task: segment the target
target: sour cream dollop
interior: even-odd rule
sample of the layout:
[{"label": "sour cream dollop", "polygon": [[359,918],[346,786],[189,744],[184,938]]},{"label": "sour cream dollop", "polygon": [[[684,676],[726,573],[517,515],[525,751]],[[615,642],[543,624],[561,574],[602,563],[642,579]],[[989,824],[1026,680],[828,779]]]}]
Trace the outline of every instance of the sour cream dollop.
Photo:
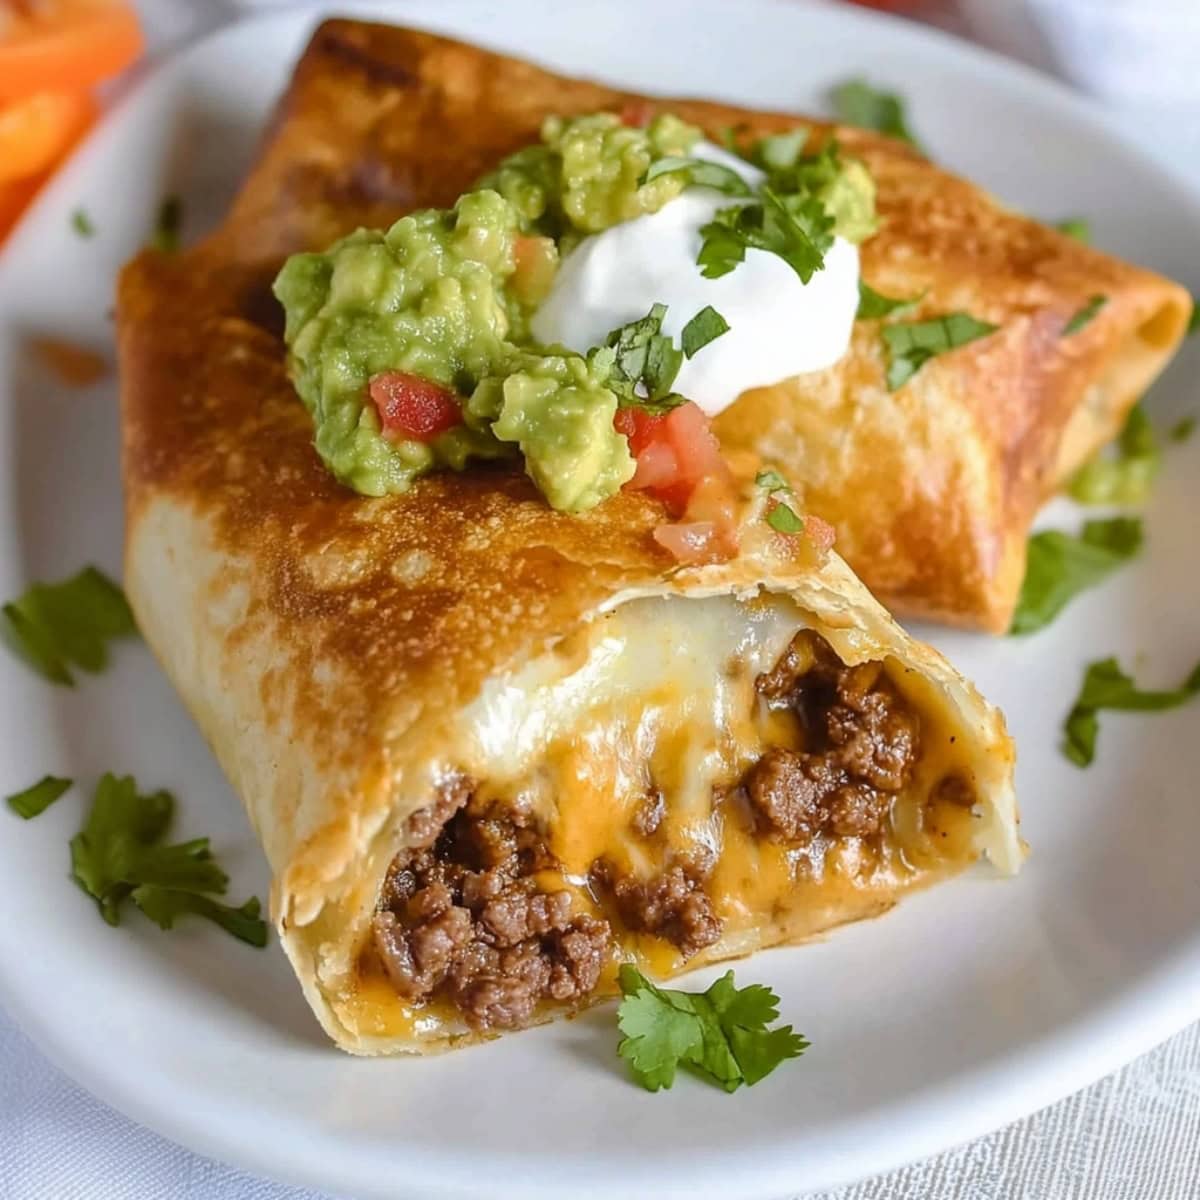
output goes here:
[{"label": "sour cream dollop", "polygon": [[[732,200],[712,190],[692,187],[654,213],[624,222],[584,239],[564,260],[550,293],[532,319],[532,333],[543,344],[560,344],[580,353],[602,343],[609,331],[645,316],[653,302],[668,306],[662,329],[677,341],[684,325],[700,310],[711,305],[731,328],[682,364],[673,389],[695,402],[711,417],[730,405],[743,391],[832,366],[846,354],[859,301],[859,256],[857,246],[839,236],[825,256],[825,265],[806,285],[783,259],[768,250],[748,249],[743,262],[718,279],[704,279],[696,262],[701,246],[700,228]],[[756,167],[714,145],[701,142],[692,155],[730,167],[754,187],[765,177]]]}]

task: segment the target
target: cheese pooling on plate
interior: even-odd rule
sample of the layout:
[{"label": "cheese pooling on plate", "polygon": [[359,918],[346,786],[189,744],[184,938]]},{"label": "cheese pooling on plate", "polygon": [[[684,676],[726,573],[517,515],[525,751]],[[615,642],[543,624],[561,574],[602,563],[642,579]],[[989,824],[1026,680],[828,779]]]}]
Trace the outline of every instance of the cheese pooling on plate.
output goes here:
[{"label": "cheese pooling on plate", "polygon": [[843,158],[832,140],[809,152],[805,130],[765,137],[738,156],[701,139],[701,131],[664,112],[643,125],[609,112],[544,122],[541,142],[506,158],[450,209],[427,209],[405,216],[385,231],[359,230],[322,253],[294,255],[274,285],[284,307],[291,378],[314,420],[316,448],[339,481],[368,496],[402,492],[430,469],[462,469],[472,459],[522,456],[527,474],[556,510],[583,512],[627,486],[664,499],[672,515],[717,525],[727,473],[706,419],[730,404],[744,390],[833,365],[846,351],[858,301],[858,242],[874,233],[874,183],[862,163]]},{"label": "cheese pooling on plate", "polygon": [[[691,315],[710,305],[719,312],[730,329],[683,363],[673,386],[712,417],[733,403],[743,391],[834,365],[846,354],[859,301],[859,258],[857,245],[838,235],[824,257],[824,265],[806,284],[784,258],[769,250],[750,247],[741,266],[714,279],[706,278],[696,265],[703,242],[701,231],[729,202],[728,197],[710,189],[692,187],[654,213],[623,222],[582,240],[564,259],[549,294],[531,320],[532,333],[543,344],[560,344],[582,353],[604,342],[608,332],[644,315],[648,296],[667,306],[662,331],[677,339]],[[766,172],[708,142],[699,142],[692,150],[692,157],[726,166],[755,188],[767,181]]]}]

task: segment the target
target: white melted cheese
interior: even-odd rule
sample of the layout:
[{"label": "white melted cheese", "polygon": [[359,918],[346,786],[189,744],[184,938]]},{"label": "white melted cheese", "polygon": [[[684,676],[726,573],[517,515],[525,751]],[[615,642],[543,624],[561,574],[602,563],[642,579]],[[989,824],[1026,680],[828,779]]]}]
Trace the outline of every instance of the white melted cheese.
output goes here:
[{"label": "white melted cheese", "polygon": [[[544,344],[560,344],[581,354],[601,343],[612,329],[645,316],[653,302],[668,306],[662,329],[677,340],[685,323],[706,306],[714,307],[731,329],[684,362],[673,389],[695,401],[709,416],[720,412],[747,390],[832,366],[846,354],[858,305],[859,255],[857,246],[839,237],[825,256],[825,265],[806,285],[783,259],[769,251],[748,249],[743,262],[718,279],[704,279],[696,261],[702,242],[700,230],[731,198],[709,189],[690,188],[655,213],[627,221],[584,239],[563,261],[550,294],[532,319],[533,335]],[[692,155],[729,166],[753,186],[765,177],[756,167],[710,143],[699,143]]]},{"label": "white melted cheese", "polygon": [[802,623],[798,609],[785,597],[767,597],[748,603],[727,595],[703,598],[644,598],[632,600],[600,615],[584,630],[590,644],[581,661],[572,648],[559,648],[538,658],[510,676],[489,680],[463,717],[475,743],[469,755],[490,780],[511,780],[526,774],[555,742],[593,723],[588,718],[617,711],[624,715],[622,735],[634,744],[654,739],[668,717],[672,727],[687,729],[702,755],[738,718],[752,711],[754,677],[772,668]]}]

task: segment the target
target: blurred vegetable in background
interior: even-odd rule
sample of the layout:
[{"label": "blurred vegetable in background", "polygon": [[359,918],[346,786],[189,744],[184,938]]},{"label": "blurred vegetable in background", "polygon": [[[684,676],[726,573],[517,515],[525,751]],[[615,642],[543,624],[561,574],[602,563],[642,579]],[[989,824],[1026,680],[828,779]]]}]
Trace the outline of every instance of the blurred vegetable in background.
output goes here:
[{"label": "blurred vegetable in background", "polygon": [[37,190],[90,126],[97,110],[92,89],[127,66],[142,52],[143,40],[137,17],[127,0],[0,0],[0,238],[1,242]]}]

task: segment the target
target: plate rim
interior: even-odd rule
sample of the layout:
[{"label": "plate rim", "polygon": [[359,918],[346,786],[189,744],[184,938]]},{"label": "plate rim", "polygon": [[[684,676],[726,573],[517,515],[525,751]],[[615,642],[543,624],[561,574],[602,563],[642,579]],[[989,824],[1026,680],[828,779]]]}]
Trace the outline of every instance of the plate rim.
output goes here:
[{"label": "plate rim", "polygon": [[[940,1084],[916,1088],[905,1101],[907,1139],[883,1138],[890,1151],[873,1153],[869,1175],[882,1174],[968,1142],[1090,1085],[1194,1022],[1200,1007],[1200,933],[1172,956],[1072,1022]],[[290,1158],[269,1150],[279,1139],[260,1140],[224,1120],[196,1119],[194,1110],[155,1103],[152,1088],[139,1087],[130,1075],[108,1072],[68,1037],[61,1037],[6,971],[0,971],[0,1005],[47,1059],[99,1101],[180,1146],[268,1178],[343,1195],[344,1158],[326,1170],[319,1140]],[[41,192],[10,234],[10,244],[19,243],[34,213],[46,206],[101,154],[98,134],[120,121],[156,79],[208,54],[224,39],[245,37],[248,28],[295,28],[326,15],[422,22],[422,0],[352,0],[340,6],[324,0],[311,0],[272,11],[250,11],[179,46],[169,47],[139,68],[69,162]],[[849,26],[876,26],[915,42],[933,42],[991,74],[1020,79],[1036,101],[1065,108],[1103,141],[1115,146],[1170,188],[1169,200],[1200,218],[1200,190],[1179,168],[1144,151],[1127,131],[1069,86],[1028,66],[941,30],[882,13],[848,8],[821,0],[787,0],[788,7],[836,11]],[[404,1194],[449,1197],[480,1196],[478,1170],[466,1163],[451,1165],[435,1154],[416,1154]],[[778,1152],[766,1160],[743,1163],[741,1179],[721,1189],[728,1195],[796,1194],[794,1162]],[[624,1166],[621,1185],[652,1188],[666,1195],[686,1195],[711,1181],[717,1162],[698,1157],[668,1182],[646,1161]],[[536,1180],[521,1181],[525,1196],[559,1196],[577,1158],[563,1159]],[[804,1184],[805,1192],[842,1186],[867,1177],[851,1161],[839,1160],[839,1169],[826,1169]],[[596,1153],[585,1181],[570,1179],[573,1196],[610,1194],[604,1180],[604,1154]],[[785,0],[739,0],[744,11],[757,7],[768,21]],[[356,1196],[394,1196],[392,1188],[355,1179]],[[618,3],[633,6],[638,0],[585,0],[573,6],[578,13]],[[488,8],[488,0],[460,0],[460,10]],[[682,7],[681,0],[652,0],[658,7]],[[947,1138],[945,1113],[954,1113],[952,1134]],[[5,281],[4,256],[0,253],[0,286]],[[872,1113],[863,1114],[869,1131]]]}]

